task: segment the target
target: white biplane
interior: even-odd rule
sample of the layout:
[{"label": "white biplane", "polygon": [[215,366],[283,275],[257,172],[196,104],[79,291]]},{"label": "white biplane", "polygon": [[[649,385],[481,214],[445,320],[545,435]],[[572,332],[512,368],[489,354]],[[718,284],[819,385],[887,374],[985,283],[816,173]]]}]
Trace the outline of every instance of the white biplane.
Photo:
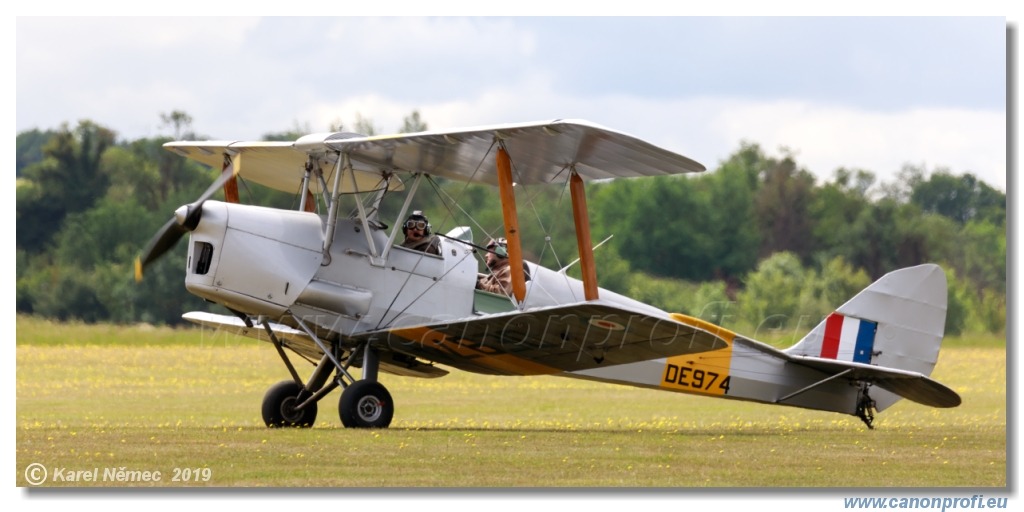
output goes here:
[{"label": "white biplane", "polygon": [[[183,317],[192,322],[271,342],[291,376],[268,389],[261,408],[267,426],[312,426],[319,401],[340,385],[339,419],[347,427],[385,428],[392,422],[395,406],[378,373],[435,379],[449,373],[444,367],[491,375],[551,375],[858,415],[870,428],[875,414],[903,398],[933,407],[955,407],[961,399],[953,390],[929,378],[938,356],[946,316],[947,282],[940,267],[928,264],[890,272],[842,305],[791,348],[779,350],[698,318],[664,311],[598,287],[583,180],[666,175],[704,171],[702,164],[631,136],[582,121],[553,121],[380,136],[335,133],[307,135],[293,142],[180,141],[164,144],[167,149],[222,171],[221,177],[194,203],[182,206],[146,247],[136,265],[136,274],[189,233],[185,286],[191,293],[225,307],[232,315],[192,312]],[[454,227],[440,241],[440,256],[409,250],[395,243],[422,181],[433,177],[498,186],[513,286],[507,298],[475,289],[480,250],[469,227]],[[570,190],[582,279],[524,261],[514,185],[561,183]],[[238,204],[236,177],[300,195],[296,211]],[[380,219],[380,200],[392,193],[406,194],[395,218]],[[296,355],[316,365],[304,379],[291,359]],[[223,186],[226,201],[209,200]],[[351,214],[341,212],[343,200],[353,204]]]}]

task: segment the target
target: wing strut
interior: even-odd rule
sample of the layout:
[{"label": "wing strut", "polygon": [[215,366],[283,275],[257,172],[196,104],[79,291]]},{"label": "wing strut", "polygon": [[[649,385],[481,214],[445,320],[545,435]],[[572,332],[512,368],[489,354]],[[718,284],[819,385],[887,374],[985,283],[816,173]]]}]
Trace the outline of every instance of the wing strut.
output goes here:
[{"label": "wing strut", "polygon": [[589,226],[589,221],[583,180],[573,168],[570,180],[570,189],[575,227],[584,289],[584,298],[589,301],[598,299],[598,292],[597,279]]},{"label": "wing strut", "polygon": [[[224,182],[223,187],[225,202],[232,203],[239,203],[239,195],[236,175]],[[225,152],[222,168],[222,173],[233,173],[231,156]],[[235,165],[240,171],[242,153],[235,154]]]},{"label": "wing strut", "polygon": [[325,233],[323,249],[323,259],[322,266],[328,266],[331,262],[330,248],[333,243],[337,221],[338,211],[340,204],[339,188],[341,179],[341,174],[347,169],[351,167],[348,153],[344,153],[338,157],[334,172],[333,181],[333,187],[331,193],[331,200],[329,204],[329,211],[327,223],[325,227]]},{"label": "wing strut", "polygon": [[305,169],[300,187],[301,197],[299,207],[299,211],[311,212],[315,212],[316,206],[316,199],[310,190],[311,179],[313,164],[308,160],[305,165]]},{"label": "wing strut", "polygon": [[513,294],[517,302],[522,303],[525,297],[526,289],[518,221],[511,169],[511,159],[503,146],[497,150],[496,163],[500,196],[506,237]]}]

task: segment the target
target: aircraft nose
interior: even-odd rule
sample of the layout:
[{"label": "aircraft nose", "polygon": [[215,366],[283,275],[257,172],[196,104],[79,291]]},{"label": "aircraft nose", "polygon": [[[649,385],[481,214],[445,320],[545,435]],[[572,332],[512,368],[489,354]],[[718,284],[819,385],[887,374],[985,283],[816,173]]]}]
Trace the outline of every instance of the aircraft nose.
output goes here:
[{"label": "aircraft nose", "polygon": [[184,228],[188,231],[193,231],[197,228],[202,216],[203,206],[203,202],[197,202],[179,207],[174,213],[174,218],[178,225]]},{"label": "aircraft nose", "polygon": [[194,203],[181,206],[174,212],[174,216],[154,235],[135,262],[135,277],[137,281],[141,281],[143,267],[153,262],[177,243],[182,236],[189,231],[195,230],[200,221],[204,202],[220,189],[226,182],[237,174],[237,166],[232,173],[222,173]]}]

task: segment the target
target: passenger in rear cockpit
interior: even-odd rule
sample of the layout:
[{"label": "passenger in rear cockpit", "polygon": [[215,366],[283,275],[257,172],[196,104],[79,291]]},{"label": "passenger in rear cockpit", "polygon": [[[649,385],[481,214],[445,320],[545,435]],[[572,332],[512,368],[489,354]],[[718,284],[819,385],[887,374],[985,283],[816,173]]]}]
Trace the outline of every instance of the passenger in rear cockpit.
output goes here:
[{"label": "passenger in rear cockpit", "polygon": [[478,276],[476,288],[493,293],[507,295],[512,294],[511,283],[511,273],[508,260],[507,243],[506,238],[499,238],[490,240],[486,248],[485,261],[489,272]]},{"label": "passenger in rear cockpit", "polygon": [[431,226],[428,219],[423,215],[422,211],[416,210],[409,216],[402,228],[405,239],[401,246],[410,249],[424,252],[429,254],[440,255],[440,239],[431,233]]}]

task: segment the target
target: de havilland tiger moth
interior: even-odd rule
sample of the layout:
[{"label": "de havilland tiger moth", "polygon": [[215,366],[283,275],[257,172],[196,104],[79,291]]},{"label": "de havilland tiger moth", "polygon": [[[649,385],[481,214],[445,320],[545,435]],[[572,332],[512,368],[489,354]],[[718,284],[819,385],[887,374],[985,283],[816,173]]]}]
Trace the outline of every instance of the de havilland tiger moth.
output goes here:
[{"label": "de havilland tiger moth", "polygon": [[[155,235],[136,262],[136,277],[188,233],[185,285],[189,292],[224,307],[225,313],[189,312],[183,318],[197,324],[267,341],[281,357],[287,378],[267,390],[261,412],[267,427],[313,426],[321,399],[340,386],[339,417],[345,427],[386,428],[397,408],[380,377],[384,374],[421,378],[442,378],[452,369],[491,375],[549,375],[856,415],[871,427],[875,415],[903,398],[928,406],[946,408],[961,404],[956,392],[929,377],[937,361],[946,318],[947,286],[943,269],[927,263],[890,272],[841,305],[789,349],[780,350],[704,320],[659,309],[598,286],[584,181],[703,172],[705,167],[691,159],[632,136],[581,120],[558,120],[377,136],[342,133],[311,134],[291,142],[177,141],[164,144],[166,149],[222,172],[216,181],[193,203],[181,206]],[[437,254],[408,249],[398,242],[418,191],[438,179],[496,186],[502,207],[502,257],[509,259],[510,290],[500,294],[477,289],[479,256],[490,249],[473,240],[472,226],[457,226],[437,235]],[[516,197],[518,185],[559,185],[569,190],[581,279],[525,260]],[[299,203],[293,211],[238,203],[237,179],[296,194]],[[293,362],[297,358],[312,362],[312,371],[302,376]],[[392,217],[384,218],[382,200],[397,197]],[[210,199],[223,188],[225,201]]]}]

